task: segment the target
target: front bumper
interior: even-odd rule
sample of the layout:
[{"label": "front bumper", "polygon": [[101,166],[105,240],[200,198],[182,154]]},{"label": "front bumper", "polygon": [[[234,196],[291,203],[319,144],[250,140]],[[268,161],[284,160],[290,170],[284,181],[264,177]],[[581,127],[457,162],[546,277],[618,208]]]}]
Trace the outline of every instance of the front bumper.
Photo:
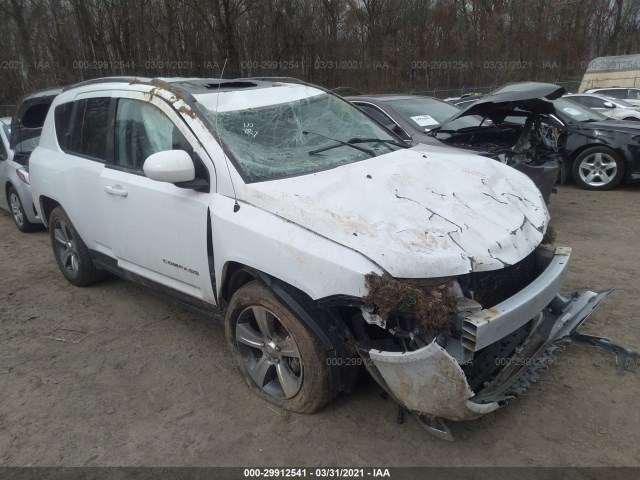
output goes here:
[{"label": "front bumper", "polygon": [[[572,337],[584,337],[576,331],[599,304],[612,291],[574,293],[566,297],[558,294],[565,276],[571,249],[560,247],[550,253],[552,257],[546,267],[532,283],[512,297],[491,308],[473,312],[463,312],[463,334],[460,340],[449,337],[445,348],[434,341],[423,348],[408,352],[386,351],[371,344],[358,343],[358,349],[370,373],[400,405],[416,414],[458,421],[475,419],[494,410],[522,392],[537,378],[537,370],[548,365],[554,359],[553,352],[560,342],[571,341]],[[491,375],[473,390],[467,372],[453,355],[461,351],[472,361],[475,353],[504,339],[518,329],[526,329],[523,339],[508,357],[492,368]],[[458,348],[451,348],[450,342],[457,343]]]}]

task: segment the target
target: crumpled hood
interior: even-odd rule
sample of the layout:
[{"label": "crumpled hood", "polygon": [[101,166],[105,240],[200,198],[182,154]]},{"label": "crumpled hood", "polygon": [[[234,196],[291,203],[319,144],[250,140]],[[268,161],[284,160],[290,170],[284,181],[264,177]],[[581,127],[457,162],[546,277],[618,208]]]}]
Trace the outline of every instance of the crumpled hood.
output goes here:
[{"label": "crumpled hood", "polygon": [[[434,278],[497,269],[516,263],[533,251],[543,238],[549,217],[540,193],[530,179],[512,168],[479,156],[445,152],[441,149],[421,145],[408,150],[401,150],[385,155],[318,173],[246,185],[244,192],[245,201],[361,253],[396,278]],[[332,251],[316,253],[331,256]]]}]

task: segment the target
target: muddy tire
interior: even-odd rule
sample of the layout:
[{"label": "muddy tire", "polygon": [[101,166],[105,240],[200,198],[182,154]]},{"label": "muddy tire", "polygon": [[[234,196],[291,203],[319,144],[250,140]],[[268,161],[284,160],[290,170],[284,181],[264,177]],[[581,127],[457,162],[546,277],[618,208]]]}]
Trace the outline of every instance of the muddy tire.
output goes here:
[{"label": "muddy tire", "polygon": [[572,174],[574,180],[579,187],[589,190],[607,190],[613,188],[620,183],[624,175],[624,163],[616,152],[606,147],[591,147],[582,152],[578,155],[573,163]]},{"label": "muddy tire", "polygon": [[54,255],[61,272],[70,283],[79,287],[87,286],[100,280],[104,277],[104,272],[96,268],[86,246],[62,207],[56,207],[52,212],[49,218],[49,234]]},{"label": "muddy tire", "polygon": [[38,226],[37,224],[31,223],[28,219],[22,202],[15,188],[12,186],[8,189],[7,198],[11,213],[17,228],[22,232],[27,233],[34,231]]},{"label": "muddy tire", "polygon": [[258,281],[253,281],[241,287],[232,297],[225,318],[225,329],[226,337],[234,359],[251,390],[265,400],[286,410],[299,413],[315,413],[335,397],[336,393],[330,382],[327,351],[313,334],[307,330],[289,310],[277,300],[268,288]]}]

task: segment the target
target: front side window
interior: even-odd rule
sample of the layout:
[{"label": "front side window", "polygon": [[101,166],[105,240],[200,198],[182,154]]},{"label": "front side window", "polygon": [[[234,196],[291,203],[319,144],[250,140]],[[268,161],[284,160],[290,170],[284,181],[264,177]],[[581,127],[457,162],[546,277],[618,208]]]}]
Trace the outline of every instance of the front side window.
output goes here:
[{"label": "front side window", "polygon": [[190,151],[189,143],[170,119],[155,106],[138,100],[120,99],[117,106],[115,124],[115,154],[114,163],[121,167],[142,172],[144,161],[152,154],[162,151],[178,149]]},{"label": "front side window", "polygon": [[553,101],[554,106],[556,111],[564,120],[572,122],[585,122],[606,120],[607,117],[576,102],[574,102],[564,98],[560,98]]},{"label": "front side window", "polygon": [[588,107],[593,108],[605,108],[605,101],[599,98],[595,97],[569,97],[570,100],[575,101]]},{"label": "front side window", "polygon": [[[393,151],[400,148],[389,143],[400,141],[353,105],[330,94],[322,93],[297,100],[254,108],[226,111],[217,113],[197,104],[232,155],[236,165],[247,182],[264,181],[321,171],[356,162]],[[351,145],[344,145],[339,142],[345,142]]]},{"label": "front side window", "polygon": [[[92,98],[77,101],[77,105],[74,122],[71,128],[72,132],[69,147],[69,151],[100,161],[106,161],[107,151],[107,139],[110,98]],[[63,142],[68,141],[63,138]]]},{"label": "front side window", "polygon": [[597,92],[599,93],[616,98],[625,98],[627,93],[626,90],[622,89],[607,89],[609,90],[604,90]]}]

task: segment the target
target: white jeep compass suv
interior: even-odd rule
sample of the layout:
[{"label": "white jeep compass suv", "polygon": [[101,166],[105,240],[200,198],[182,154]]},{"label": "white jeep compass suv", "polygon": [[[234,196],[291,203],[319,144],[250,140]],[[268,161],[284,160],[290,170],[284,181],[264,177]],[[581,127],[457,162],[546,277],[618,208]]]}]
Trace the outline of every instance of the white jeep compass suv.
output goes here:
[{"label": "white jeep compass suv", "polygon": [[434,433],[449,435],[442,419],[461,420],[481,417],[522,392],[552,356],[558,341],[574,339],[594,345],[603,339],[576,334],[579,326],[608,292],[559,295],[571,250],[544,244],[549,216],[539,191],[528,177],[507,166],[480,156],[421,145],[411,148],[357,108],[324,89],[287,78],[181,79],[108,78],[72,85],[56,98],[45,122],[40,142],[30,161],[34,203],[49,229],[54,254],[63,275],[75,286],[89,285],[110,272],[160,291],[181,302],[207,312],[225,311],[226,337],[250,388],[262,398],[296,412],[316,412],[339,392],[352,390],[358,373],[365,367],[394,400]]}]

